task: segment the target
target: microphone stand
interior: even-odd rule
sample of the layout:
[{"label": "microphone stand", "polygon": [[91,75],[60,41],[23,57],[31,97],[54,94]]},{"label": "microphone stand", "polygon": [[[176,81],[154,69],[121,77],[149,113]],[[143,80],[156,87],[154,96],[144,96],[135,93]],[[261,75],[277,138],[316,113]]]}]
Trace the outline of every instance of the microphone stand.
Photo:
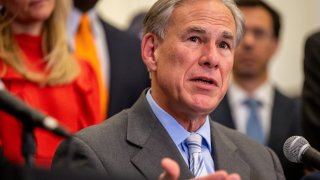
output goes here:
[{"label": "microphone stand", "polygon": [[34,135],[33,129],[34,131],[34,126],[31,124],[23,123],[22,141],[22,155],[23,155],[25,159],[25,163],[27,167],[34,167],[34,156],[36,149],[36,147]]}]

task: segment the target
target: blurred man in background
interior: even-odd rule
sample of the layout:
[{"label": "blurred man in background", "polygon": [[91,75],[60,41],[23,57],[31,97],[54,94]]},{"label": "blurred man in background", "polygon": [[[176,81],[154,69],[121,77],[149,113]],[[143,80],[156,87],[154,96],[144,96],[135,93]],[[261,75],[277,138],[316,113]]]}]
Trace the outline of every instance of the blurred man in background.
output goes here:
[{"label": "blurred man in background", "polygon": [[[305,45],[304,56],[304,81],[302,97],[302,102],[303,126],[303,130],[304,136],[309,142],[311,146],[320,151],[320,113],[319,109],[320,105],[320,76],[319,72],[320,64],[320,32],[316,32],[309,36],[306,41]],[[312,172],[315,170],[311,167],[306,166],[306,172]],[[318,178],[320,175],[318,173]]]},{"label": "blurred man in background", "polygon": [[[139,96],[140,92],[145,88],[149,86],[150,82],[147,71],[141,60],[140,46],[140,42],[138,38],[130,35],[127,33],[119,30],[108,23],[101,18],[96,11],[95,6],[98,0],[74,0],[74,6],[70,15],[68,23],[69,44],[77,57],[90,61],[99,79],[100,85],[101,107],[102,111],[101,118],[105,119],[106,117],[111,116],[132,105]],[[89,53],[93,46],[95,48],[92,53]]]}]

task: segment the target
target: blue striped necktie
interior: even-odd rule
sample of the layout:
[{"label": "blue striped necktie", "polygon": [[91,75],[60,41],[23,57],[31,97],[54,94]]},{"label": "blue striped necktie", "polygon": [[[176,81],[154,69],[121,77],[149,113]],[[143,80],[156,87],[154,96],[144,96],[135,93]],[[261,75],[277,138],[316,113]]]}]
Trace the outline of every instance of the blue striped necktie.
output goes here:
[{"label": "blue striped necktie", "polygon": [[203,176],[208,174],[205,166],[203,157],[202,156],[201,149],[202,139],[201,135],[200,135],[196,133],[192,133],[186,140],[186,143],[188,147],[189,153],[189,167],[190,171],[194,174],[195,177],[198,177]]},{"label": "blue striped necktie", "polygon": [[261,119],[258,113],[258,107],[262,105],[260,101],[253,99],[249,99],[244,102],[244,104],[248,107],[249,111],[249,114],[246,128],[246,132],[247,136],[248,136],[261,144],[264,144],[264,136],[262,127],[261,123]]}]

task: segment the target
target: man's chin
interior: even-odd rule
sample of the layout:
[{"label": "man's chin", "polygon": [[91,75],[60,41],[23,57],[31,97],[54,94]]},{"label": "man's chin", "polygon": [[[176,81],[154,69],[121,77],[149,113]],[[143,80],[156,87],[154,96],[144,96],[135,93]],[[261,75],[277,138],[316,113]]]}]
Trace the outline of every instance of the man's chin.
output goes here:
[{"label": "man's chin", "polygon": [[203,104],[200,106],[201,105],[195,106],[193,108],[194,112],[196,112],[200,115],[207,115],[211,113],[214,109],[216,106],[213,106],[208,104],[208,105]]}]

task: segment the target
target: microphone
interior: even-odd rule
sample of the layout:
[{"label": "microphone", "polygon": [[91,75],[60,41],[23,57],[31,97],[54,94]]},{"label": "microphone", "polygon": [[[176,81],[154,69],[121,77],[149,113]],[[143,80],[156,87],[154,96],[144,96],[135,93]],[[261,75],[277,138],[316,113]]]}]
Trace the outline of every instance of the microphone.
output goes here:
[{"label": "microphone", "polygon": [[317,169],[320,170],[320,153],[315,149],[311,147],[308,141],[304,138],[300,136],[293,136],[289,138],[288,138],[284,144],[283,147],[283,151],[286,158],[290,161],[295,163],[299,163],[304,162],[302,163],[308,164]]},{"label": "microphone", "polygon": [[57,120],[52,117],[44,115],[44,114],[32,108],[23,102],[23,101],[6,91],[3,83],[0,79],[0,109],[2,109],[6,112],[14,116],[19,120],[25,125],[29,126],[32,125],[31,127],[39,127],[49,131],[55,134],[56,135],[67,138],[72,136],[71,135],[67,130],[60,126]]}]

